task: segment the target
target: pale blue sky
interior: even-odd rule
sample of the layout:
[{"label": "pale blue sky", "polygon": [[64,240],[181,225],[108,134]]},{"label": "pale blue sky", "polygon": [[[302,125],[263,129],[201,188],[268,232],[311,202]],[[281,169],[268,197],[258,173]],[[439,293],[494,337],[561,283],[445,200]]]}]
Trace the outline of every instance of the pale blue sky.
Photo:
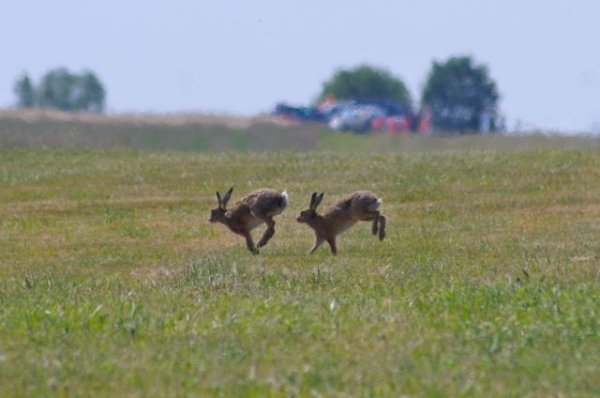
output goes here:
[{"label": "pale blue sky", "polygon": [[588,0],[478,0],[424,0],[402,1],[302,0],[141,1],[107,0],[92,2],[70,0],[36,1],[3,1],[0,23],[2,58],[0,65],[0,107],[9,107],[15,102],[12,90],[15,77],[27,70],[36,81],[48,69],[64,65],[76,72],[87,66],[97,72],[107,87],[110,112],[159,112],[210,111],[244,115],[269,111],[278,100],[306,105],[318,94],[323,83],[336,69],[365,63],[386,68],[405,82],[416,100],[433,59],[442,60],[452,55],[469,54],[488,66],[502,93],[501,109],[506,114],[510,128],[520,119],[526,126],[569,131],[600,130],[600,1]]}]

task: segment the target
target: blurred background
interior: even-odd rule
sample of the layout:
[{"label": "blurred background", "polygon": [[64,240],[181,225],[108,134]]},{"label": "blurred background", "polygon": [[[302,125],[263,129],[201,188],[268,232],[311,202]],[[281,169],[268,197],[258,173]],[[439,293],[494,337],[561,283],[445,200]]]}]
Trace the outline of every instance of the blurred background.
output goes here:
[{"label": "blurred background", "polygon": [[[79,131],[100,135],[97,124],[110,118],[122,131],[140,129],[143,124],[167,125],[218,126],[224,131],[264,123],[281,128],[306,124],[319,129],[385,134],[546,133],[569,135],[600,133],[600,55],[594,44],[600,33],[600,3],[589,0],[559,1],[406,1],[308,1],[298,2],[272,0],[201,2],[188,0],[158,1],[106,1],[95,3],[65,0],[47,1],[24,1],[4,3],[0,27],[4,53],[0,65],[0,144],[15,145],[20,141],[10,135],[42,120],[47,132],[49,119],[63,136]],[[136,140],[129,135],[121,140]]]}]

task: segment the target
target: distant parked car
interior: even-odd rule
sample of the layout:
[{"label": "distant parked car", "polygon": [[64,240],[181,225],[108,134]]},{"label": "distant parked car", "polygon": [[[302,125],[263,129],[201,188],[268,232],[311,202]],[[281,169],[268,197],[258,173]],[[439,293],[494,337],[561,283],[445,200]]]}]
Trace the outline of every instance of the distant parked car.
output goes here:
[{"label": "distant parked car", "polygon": [[326,116],[318,109],[314,107],[297,107],[288,105],[286,104],[280,103],[276,105],[275,109],[272,113],[275,117],[280,117],[295,121],[306,122],[310,121],[324,123],[328,120]]},{"label": "distant parked car", "polygon": [[331,129],[339,131],[372,132],[383,132],[392,134],[414,130],[412,111],[392,101],[378,100],[347,100],[337,101],[332,98],[328,98],[316,107],[297,107],[281,103],[277,104],[272,114],[276,117],[299,122],[311,122],[326,123]]},{"label": "distant parked car", "polygon": [[385,111],[377,106],[371,105],[352,105],[334,114],[329,121],[329,127],[335,130],[349,130],[359,132],[366,132],[370,130],[371,120],[377,117],[385,116]]}]

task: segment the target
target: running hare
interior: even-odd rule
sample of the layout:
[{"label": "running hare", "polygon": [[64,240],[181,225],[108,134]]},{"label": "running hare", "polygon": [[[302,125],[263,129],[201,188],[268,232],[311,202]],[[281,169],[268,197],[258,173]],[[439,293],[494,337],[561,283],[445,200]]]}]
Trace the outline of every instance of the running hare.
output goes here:
[{"label": "running hare", "polygon": [[[244,236],[248,250],[255,254],[258,254],[258,248],[265,246],[275,233],[273,216],[280,214],[287,207],[288,199],[288,195],[286,191],[280,193],[270,189],[259,189],[250,193],[242,198],[229,210],[226,209],[227,204],[231,197],[233,189],[233,187],[222,196],[217,192],[216,194],[218,202],[218,207],[212,210],[209,221],[212,223],[219,222],[228,226],[231,231],[237,234]],[[267,228],[257,245],[255,247],[250,231],[264,223],[267,223]]]},{"label": "running hare", "polygon": [[298,222],[308,224],[315,232],[315,243],[310,253],[312,254],[324,241],[327,241],[334,256],[337,252],[336,243],[336,236],[352,226],[358,221],[373,221],[372,228],[372,234],[379,234],[379,239],[383,241],[385,234],[386,218],[379,211],[383,199],[376,197],[373,193],[366,191],[357,191],[340,200],[330,207],[320,216],[316,211],[316,209],[323,199],[324,193],[318,194],[314,192],[311,198],[309,209],[302,211],[297,219]]}]

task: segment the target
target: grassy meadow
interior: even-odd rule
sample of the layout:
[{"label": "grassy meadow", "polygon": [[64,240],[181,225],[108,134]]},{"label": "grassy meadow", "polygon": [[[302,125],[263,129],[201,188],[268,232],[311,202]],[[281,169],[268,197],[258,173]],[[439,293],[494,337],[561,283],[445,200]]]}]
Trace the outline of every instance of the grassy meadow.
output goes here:
[{"label": "grassy meadow", "polygon": [[[0,397],[65,396],[250,396],[599,396],[600,387],[600,152],[596,149],[558,149],[439,151],[370,151],[381,144],[364,137],[338,140],[326,134],[318,151],[218,152],[187,152],[120,149],[0,148]],[[325,191],[324,205],[355,189],[370,189],[384,198],[383,212],[388,218],[387,237],[382,243],[370,234],[370,224],[361,222],[338,238],[339,255],[333,258],[325,244],[310,257],[313,232],[294,220],[315,189]],[[275,236],[257,257],[248,253],[242,238],[206,221],[216,202],[214,192],[235,186],[232,202],[248,191],[263,186],[289,191],[290,206],[277,220]]]}]

